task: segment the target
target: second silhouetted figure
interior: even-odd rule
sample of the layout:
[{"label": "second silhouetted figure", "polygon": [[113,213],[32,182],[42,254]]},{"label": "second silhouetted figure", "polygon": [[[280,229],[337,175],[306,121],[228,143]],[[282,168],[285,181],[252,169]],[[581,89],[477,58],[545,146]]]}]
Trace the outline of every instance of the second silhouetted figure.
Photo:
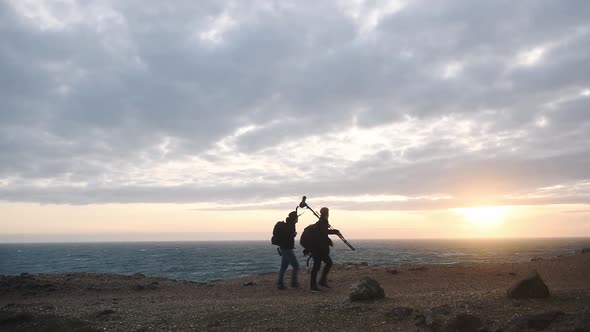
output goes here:
[{"label": "second silhouetted figure", "polygon": [[[328,288],[327,279],[328,274],[333,264],[330,254],[330,246],[333,246],[333,242],[329,237],[330,234],[340,234],[339,230],[331,229],[328,221],[329,215],[329,210],[326,206],[320,209],[320,219],[315,224],[317,235],[315,243],[311,250],[311,255],[314,261],[314,262],[311,274],[310,284],[310,288],[312,292],[320,291],[317,285]],[[321,262],[324,262],[324,267],[319,282],[316,282],[317,275],[321,267]]]}]

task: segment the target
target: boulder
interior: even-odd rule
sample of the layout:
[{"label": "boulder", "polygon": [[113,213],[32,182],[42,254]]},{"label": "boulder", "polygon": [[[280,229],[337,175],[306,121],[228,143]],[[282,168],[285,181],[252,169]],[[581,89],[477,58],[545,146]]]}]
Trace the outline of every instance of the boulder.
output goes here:
[{"label": "boulder", "polygon": [[359,281],[351,286],[349,297],[352,302],[359,301],[379,299],[383,299],[385,296],[384,290],[377,281],[373,279],[368,277],[364,277]]},{"label": "boulder", "polygon": [[541,298],[546,298],[550,296],[549,289],[543,281],[537,271],[535,270],[526,277],[516,282],[513,286],[508,289],[507,294],[509,298],[518,299]]}]

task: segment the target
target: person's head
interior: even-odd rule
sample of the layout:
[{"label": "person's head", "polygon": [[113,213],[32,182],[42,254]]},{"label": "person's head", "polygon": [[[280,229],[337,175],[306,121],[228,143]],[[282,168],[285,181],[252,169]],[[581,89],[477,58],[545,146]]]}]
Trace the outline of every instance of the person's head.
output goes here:
[{"label": "person's head", "polygon": [[320,216],[323,217],[328,218],[329,216],[329,209],[326,207],[322,207],[320,210]]},{"label": "person's head", "polygon": [[289,213],[287,218],[286,219],[287,222],[293,223],[297,223],[298,219],[298,216],[296,211],[293,211]]}]

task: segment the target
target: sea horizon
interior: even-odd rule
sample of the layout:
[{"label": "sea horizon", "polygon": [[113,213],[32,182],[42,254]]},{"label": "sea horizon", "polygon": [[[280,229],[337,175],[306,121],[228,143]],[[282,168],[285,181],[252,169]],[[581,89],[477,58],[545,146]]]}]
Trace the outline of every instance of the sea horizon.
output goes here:
[{"label": "sea horizon", "polygon": [[[270,239],[227,239],[205,240],[165,240],[153,240],[100,240],[94,241],[90,240],[76,241],[60,241],[8,242],[0,241],[0,245],[37,244],[95,244],[126,243],[190,243],[194,242],[196,243],[251,242],[268,242],[270,245]],[[590,239],[590,236],[523,236],[521,237],[426,237],[404,238],[346,238],[350,241],[409,241],[432,240],[450,241],[471,240],[530,240],[553,239]],[[298,242],[298,238],[296,238],[296,242]]]},{"label": "sea horizon", "polygon": [[[22,273],[57,273],[88,272],[126,274],[141,273],[152,276],[198,281],[239,278],[277,271],[280,263],[276,248],[270,241],[256,240],[238,241],[156,241],[113,242],[25,243],[0,243],[0,274],[15,275]],[[451,239],[377,239],[371,240],[349,239],[356,249],[352,251],[343,243],[335,238],[331,256],[336,264],[350,263],[355,264],[366,263],[372,266],[387,265],[418,264],[495,263],[512,263],[573,254],[590,246],[590,237],[563,238],[499,238],[475,239],[471,238]],[[305,266],[306,257],[302,255],[302,250],[296,241],[295,251],[301,266]]]}]

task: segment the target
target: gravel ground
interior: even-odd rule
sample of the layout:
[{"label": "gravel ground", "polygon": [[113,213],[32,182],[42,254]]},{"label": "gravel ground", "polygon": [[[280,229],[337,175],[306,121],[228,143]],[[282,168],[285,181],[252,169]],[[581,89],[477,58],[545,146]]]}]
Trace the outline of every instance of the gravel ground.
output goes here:
[{"label": "gravel ground", "polygon": [[[0,331],[46,330],[73,331],[175,331],[179,330],[242,331],[314,331],[325,330],[356,331],[466,331],[474,330],[505,331],[535,330],[539,327],[557,331],[590,331],[590,253],[542,259],[526,263],[433,265],[368,266],[357,264],[335,265],[330,275],[330,288],[318,293],[309,292],[309,269],[300,273],[301,288],[278,290],[276,286],[276,273],[264,274],[248,278],[201,283],[152,277],[136,274],[131,276],[91,273],[49,274],[0,277]],[[532,300],[511,300],[506,295],[506,289],[533,270],[537,270],[551,291],[551,298]],[[366,302],[351,302],[348,298],[351,284],[366,276],[376,279],[385,290],[386,299]]]}]

